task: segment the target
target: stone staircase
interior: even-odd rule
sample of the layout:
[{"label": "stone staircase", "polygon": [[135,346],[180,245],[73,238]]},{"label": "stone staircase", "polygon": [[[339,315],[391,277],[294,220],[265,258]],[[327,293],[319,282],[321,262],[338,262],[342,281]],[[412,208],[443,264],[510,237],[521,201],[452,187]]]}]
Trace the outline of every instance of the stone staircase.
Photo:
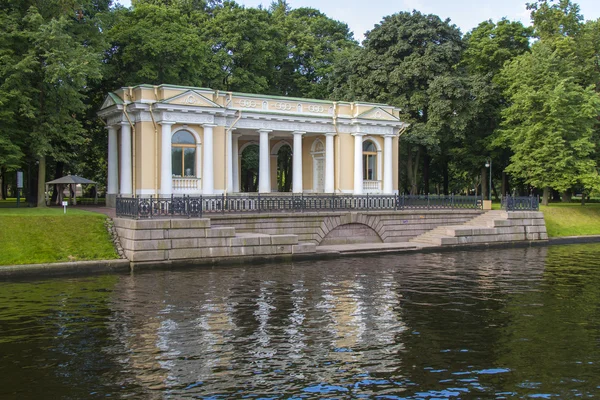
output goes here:
[{"label": "stone staircase", "polygon": [[548,239],[542,212],[524,211],[507,212],[502,210],[491,210],[472,219],[461,225],[441,226],[411,239],[410,242],[417,244],[439,246],[465,244],[504,242],[535,240],[544,240]]}]

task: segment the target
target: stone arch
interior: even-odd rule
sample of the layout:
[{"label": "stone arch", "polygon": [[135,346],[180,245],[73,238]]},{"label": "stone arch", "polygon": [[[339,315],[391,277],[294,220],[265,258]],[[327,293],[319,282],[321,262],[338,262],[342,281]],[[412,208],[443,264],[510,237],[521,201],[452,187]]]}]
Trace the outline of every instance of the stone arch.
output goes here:
[{"label": "stone arch", "polygon": [[250,141],[245,143],[239,147],[238,152],[239,156],[241,156],[244,150],[248,147],[252,145],[256,145],[259,146],[259,142],[257,141],[252,140]]},{"label": "stone arch", "polygon": [[372,215],[361,213],[348,213],[343,215],[333,217],[326,217],[321,224],[320,229],[322,231],[322,235],[317,235],[317,245],[321,245],[330,233],[340,227],[346,226],[346,228],[354,229],[358,227],[348,225],[361,225],[369,229],[376,234],[379,240],[375,240],[374,242],[385,242],[386,234],[380,219],[379,215]]},{"label": "stone arch", "polygon": [[175,129],[171,132],[171,136],[174,136],[177,132],[182,131],[187,131],[191,133],[195,140],[197,145],[201,145],[202,144],[201,137],[198,132],[188,126],[184,125]]},{"label": "stone arch", "polygon": [[271,152],[269,153],[273,156],[276,156],[281,148],[282,147],[287,145],[288,146],[292,149],[292,144],[285,140],[280,140],[271,147]]}]

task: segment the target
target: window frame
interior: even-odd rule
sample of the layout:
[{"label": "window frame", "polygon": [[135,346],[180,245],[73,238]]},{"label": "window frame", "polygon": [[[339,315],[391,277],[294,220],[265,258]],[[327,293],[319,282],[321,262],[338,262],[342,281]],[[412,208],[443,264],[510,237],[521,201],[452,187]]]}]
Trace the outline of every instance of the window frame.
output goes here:
[{"label": "window frame", "polygon": [[[177,148],[181,149],[181,166],[182,176],[176,176],[171,172],[172,178],[188,178],[197,177],[197,148],[198,144],[195,137],[193,133],[187,130],[183,129],[177,131],[172,134],[171,143],[171,161],[173,164],[173,149]],[[194,161],[194,174],[190,176],[185,176],[185,148],[190,148],[194,149],[193,157]],[[184,143],[173,143],[173,139],[179,132],[185,132],[189,134],[192,138],[194,140],[194,144]]]}]

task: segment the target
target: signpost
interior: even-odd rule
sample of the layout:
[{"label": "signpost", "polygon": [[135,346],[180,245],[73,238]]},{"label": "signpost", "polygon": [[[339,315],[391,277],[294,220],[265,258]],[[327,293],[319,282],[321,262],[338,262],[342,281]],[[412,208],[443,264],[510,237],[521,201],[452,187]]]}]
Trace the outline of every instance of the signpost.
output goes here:
[{"label": "signpost", "polygon": [[20,206],[20,203],[21,191],[23,188],[23,171],[21,170],[17,170],[17,208],[21,207]]},{"label": "signpost", "polygon": [[64,214],[66,214],[67,207],[68,205],[68,201],[62,201],[62,205],[64,208]]}]

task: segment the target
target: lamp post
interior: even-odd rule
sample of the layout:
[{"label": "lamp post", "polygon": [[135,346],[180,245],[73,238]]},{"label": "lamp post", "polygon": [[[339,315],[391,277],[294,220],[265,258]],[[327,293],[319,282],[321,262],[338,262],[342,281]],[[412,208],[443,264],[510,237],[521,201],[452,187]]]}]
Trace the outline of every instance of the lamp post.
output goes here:
[{"label": "lamp post", "polygon": [[492,161],[491,157],[488,157],[486,160],[485,168],[489,168],[489,186],[488,190],[489,194],[489,199],[491,202],[492,198]]}]

